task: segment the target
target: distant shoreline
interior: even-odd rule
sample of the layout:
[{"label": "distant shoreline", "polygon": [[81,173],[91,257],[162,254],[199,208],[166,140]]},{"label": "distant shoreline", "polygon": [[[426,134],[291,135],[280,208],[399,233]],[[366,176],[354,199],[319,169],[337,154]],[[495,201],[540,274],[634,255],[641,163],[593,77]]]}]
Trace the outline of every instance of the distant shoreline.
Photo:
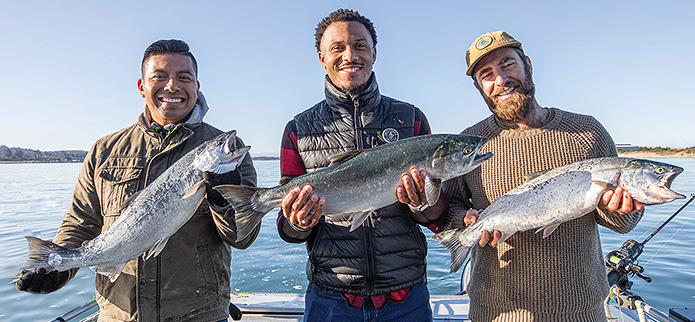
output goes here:
[{"label": "distant shoreline", "polygon": [[661,152],[639,151],[627,151],[619,150],[617,154],[621,157],[647,158],[695,158],[695,153],[686,151],[674,152]]},{"label": "distant shoreline", "polygon": [[[84,160],[68,161],[44,161],[32,160],[14,161],[0,160],[0,164],[9,164],[32,163],[82,163],[83,161]],[[275,160],[279,160],[279,157],[271,156],[260,156],[256,157],[252,157],[252,160],[256,161]]]},{"label": "distant shoreline", "polygon": [[[633,151],[618,149],[618,156],[623,157],[643,158],[647,159],[652,158],[695,158],[695,147],[685,148],[637,147],[639,148],[639,150]],[[0,160],[0,164],[38,163],[82,163],[83,161],[79,159],[74,159],[70,161],[44,160],[24,160],[20,161],[8,160]],[[254,161],[279,160],[279,157],[275,156],[256,156],[252,158]]]}]

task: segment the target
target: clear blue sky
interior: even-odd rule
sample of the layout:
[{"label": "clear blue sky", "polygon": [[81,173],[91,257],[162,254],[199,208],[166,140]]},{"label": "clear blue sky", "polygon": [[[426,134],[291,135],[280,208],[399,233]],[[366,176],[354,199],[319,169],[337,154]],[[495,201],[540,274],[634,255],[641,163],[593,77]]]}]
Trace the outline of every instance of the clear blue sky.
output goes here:
[{"label": "clear blue sky", "polygon": [[282,129],[291,117],[322,99],[324,72],[315,54],[313,32],[317,23],[330,12],[341,7],[356,9],[373,21],[378,35],[377,60],[374,68],[382,94],[413,103],[425,112],[435,133],[456,133],[489,115],[489,111],[465,71],[465,51],[477,35],[503,28],[520,41],[533,62],[538,103],[596,116],[619,144],[684,147],[695,146],[695,105],[690,101],[695,73],[694,1],[579,1],[573,4],[566,1],[212,1],[22,1],[0,0],[1,115],[0,144],[44,150],[77,149],[88,150],[97,138],[133,124],[145,105],[137,90],[142,52],[153,41],[169,37],[187,40],[199,63],[199,81],[211,108],[205,120],[223,130],[236,129],[255,155],[278,154]]}]

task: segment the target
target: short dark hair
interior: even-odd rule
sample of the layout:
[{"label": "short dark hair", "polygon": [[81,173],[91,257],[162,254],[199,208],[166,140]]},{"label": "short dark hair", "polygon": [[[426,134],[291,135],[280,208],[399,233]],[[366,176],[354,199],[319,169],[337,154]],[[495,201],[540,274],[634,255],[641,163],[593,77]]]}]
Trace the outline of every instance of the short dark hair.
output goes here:
[{"label": "short dark hair", "polygon": [[162,39],[163,40],[158,40],[153,43],[145,50],[143,58],[141,67],[143,76],[144,78],[145,67],[145,63],[151,56],[161,54],[179,54],[184,55],[190,57],[193,63],[193,67],[197,79],[198,72],[198,68],[196,59],[190,51],[189,45],[184,41],[176,39],[170,39],[166,40]]},{"label": "short dark hair", "polygon": [[315,30],[315,44],[317,51],[320,51],[320,43],[326,29],[334,22],[340,22],[355,21],[364,25],[369,32],[372,38],[374,47],[377,43],[377,35],[373,23],[367,18],[359,14],[359,12],[348,9],[338,9],[321,20]]}]

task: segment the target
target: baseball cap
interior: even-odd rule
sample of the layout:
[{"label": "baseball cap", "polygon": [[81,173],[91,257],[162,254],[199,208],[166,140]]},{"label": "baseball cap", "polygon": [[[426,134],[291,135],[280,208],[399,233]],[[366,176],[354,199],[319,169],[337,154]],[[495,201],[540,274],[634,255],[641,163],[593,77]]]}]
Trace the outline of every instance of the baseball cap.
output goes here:
[{"label": "baseball cap", "polygon": [[513,47],[521,49],[523,52],[522,44],[504,31],[491,32],[478,36],[466,52],[466,58],[467,66],[466,75],[470,76],[476,63],[489,53],[497,49],[505,47]]}]

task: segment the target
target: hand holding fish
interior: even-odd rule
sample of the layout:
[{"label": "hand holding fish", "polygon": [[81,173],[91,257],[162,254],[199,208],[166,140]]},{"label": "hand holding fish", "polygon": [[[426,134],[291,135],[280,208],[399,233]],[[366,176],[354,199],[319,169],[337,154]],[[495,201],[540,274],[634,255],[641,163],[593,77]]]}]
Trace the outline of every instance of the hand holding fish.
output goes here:
[{"label": "hand holding fish", "polygon": [[420,171],[415,167],[411,167],[408,173],[403,173],[401,176],[401,185],[396,188],[397,197],[399,202],[409,205],[415,208],[427,204],[427,199],[425,193],[425,177],[427,176],[426,172],[422,170]]},{"label": "hand holding fish", "polygon": [[307,183],[303,188],[296,187],[289,191],[282,201],[282,208],[283,214],[287,221],[295,227],[303,230],[308,229],[316,225],[323,214],[325,198],[320,198],[315,194],[313,192],[313,187]]},{"label": "hand holding fish", "polygon": [[[481,235],[480,240],[479,238],[478,244],[481,248],[488,244],[493,248],[497,246],[500,242],[501,236],[502,238],[502,233],[498,230],[493,230],[492,232],[484,230]],[[464,225],[468,226],[476,222],[478,218],[479,211],[475,209],[469,209],[466,213],[464,220]]]},{"label": "hand holding fish", "polygon": [[[428,173],[415,167],[411,167],[408,173],[401,174],[401,185],[396,187],[397,200],[402,203],[410,206],[414,220],[421,222],[430,222],[438,218],[444,210],[437,198],[434,204],[430,205],[427,198],[427,181],[430,177]],[[440,195],[437,191],[436,196]]]},{"label": "hand holding fish", "polygon": [[619,187],[614,190],[608,190],[604,192],[599,200],[598,208],[611,212],[617,212],[621,215],[629,213],[634,213],[640,211],[644,208],[643,204],[637,200],[633,199],[629,192],[621,187]]}]

